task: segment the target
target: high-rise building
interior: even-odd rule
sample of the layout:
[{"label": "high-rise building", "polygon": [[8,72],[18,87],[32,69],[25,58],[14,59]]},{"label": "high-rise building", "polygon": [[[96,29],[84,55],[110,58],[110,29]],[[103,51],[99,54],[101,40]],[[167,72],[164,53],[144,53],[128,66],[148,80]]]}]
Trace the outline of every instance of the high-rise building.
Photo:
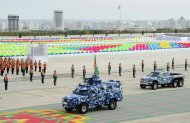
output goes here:
[{"label": "high-rise building", "polygon": [[64,30],[64,26],[63,15],[63,11],[59,11],[58,10],[54,11],[54,30],[57,31],[63,31]]},{"label": "high-rise building", "polygon": [[19,31],[19,16],[17,15],[8,15],[8,31],[10,32],[14,32]]}]

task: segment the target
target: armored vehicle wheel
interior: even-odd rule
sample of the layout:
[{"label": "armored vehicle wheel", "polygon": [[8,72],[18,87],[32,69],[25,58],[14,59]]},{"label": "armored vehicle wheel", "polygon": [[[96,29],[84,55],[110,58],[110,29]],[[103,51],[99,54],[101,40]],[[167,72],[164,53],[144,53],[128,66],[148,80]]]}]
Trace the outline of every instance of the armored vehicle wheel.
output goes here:
[{"label": "armored vehicle wheel", "polygon": [[178,87],[183,87],[184,83],[184,81],[183,80],[179,80],[178,85]]},{"label": "armored vehicle wheel", "polygon": [[158,83],[157,82],[153,82],[152,87],[151,85],[152,89],[157,90],[158,88]]},{"label": "armored vehicle wheel", "polygon": [[83,103],[79,106],[78,110],[80,114],[86,114],[88,110],[88,108],[87,104]]},{"label": "armored vehicle wheel", "polygon": [[176,88],[178,84],[178,80],[174,80],[172,84],[173,87]]},{"label": "armored vehicle wheel", "polygon": [[115,110],[117,106],[117,102],[115,100],[111,100],[108,106],[108,109],[111,110]]},{"label": "armored vehicle wheel", "polygon": [[65,106],[65,110],[68,112],[71,112],[73,110],[70,108],[66,108]]},{"label": "armored vehicle wheel", "polygon": [[141,88],[144,89],[146,88],[146,85],[140,85]]}]

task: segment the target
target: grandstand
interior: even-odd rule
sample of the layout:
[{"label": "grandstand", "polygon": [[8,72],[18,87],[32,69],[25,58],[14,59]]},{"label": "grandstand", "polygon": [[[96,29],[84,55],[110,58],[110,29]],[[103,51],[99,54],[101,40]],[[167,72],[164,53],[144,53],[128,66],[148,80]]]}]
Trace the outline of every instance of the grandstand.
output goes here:
[{"label": "grandstand", "polygon": [[92,53],[105,52],[114,52],[133,51],[154,50],[171,49],[186,48],[190,48],[190,40],[187,40],[183,41],[178,39],[180,38],[174,38],[168,37],[168,39],[166,38],[158,38],[158,36],[151,34],[144,35],[140,35],[136,34],[138,35],[124,35],[118,36],[114,35],[106,36],[81,36],[59,37],[32,37],[22,38],[8,37],[0,38],[0,56],[9,57],[27,56],[27,48],[31,43],[36,44],[47,44],[48,46],[48,55],[53,55],[74,54]]}]

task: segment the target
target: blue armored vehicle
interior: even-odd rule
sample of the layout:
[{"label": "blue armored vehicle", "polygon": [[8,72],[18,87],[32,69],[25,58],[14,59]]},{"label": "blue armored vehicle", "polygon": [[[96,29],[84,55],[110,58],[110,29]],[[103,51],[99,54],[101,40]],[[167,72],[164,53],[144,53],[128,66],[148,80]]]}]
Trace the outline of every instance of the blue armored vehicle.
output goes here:
[{"label": "blue armored vehicle", "polygon": [[176,88],[177,87],[183,87],[184,83],[184,80],[185,76],[179,73],[173,73],[161,70],[157,70],[157,71],[149,73],[148,75],[142,78],[141,77],[140,83],[140,87],[143,89],[147,87],[147,86],[151,86],[152,89],[156,90],[160,84],[163,87],[168,86],[172,86]]},{"label": "blue armored vehicle", "polygon": [[63,107],[64,107],[66,111],[70,112],[74,109],[78,110],[79,112],[79,113],[83,114],[87,113],[88,109],[91,108],[96,108],[106,106],[108,106],[109,109],[112,110],[116,109],[117,105],[117,102],[122,100],[123,99],[121,82],[119,81],[109,80],[111,81],[106,82],[102,82],[102,80],[98,77],[94,75],[92,78],[89,78],[85,79],[84,84],[79,84],[73,92],[73,94],[69,96],[64,97],[62,101]]}]

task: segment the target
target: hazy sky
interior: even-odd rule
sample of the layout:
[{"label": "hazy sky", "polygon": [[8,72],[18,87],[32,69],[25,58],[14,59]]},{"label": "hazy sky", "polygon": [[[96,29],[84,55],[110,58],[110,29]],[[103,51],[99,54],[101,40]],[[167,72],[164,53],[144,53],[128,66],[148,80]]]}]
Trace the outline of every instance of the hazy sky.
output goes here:
[{"label": "hazy sky", "polygon": [[122,19],[125,20],[149,20],[147,19],[154,20],[167,19],[172,18],[177,19],[181,16],[183,16],[187,19],[190,19],[190,0],[0,0],[0,19],[7,19],[7,14],[18,14],[21,19],[53,19],[53,10],[63,10],[64,14],[64,19],[68,20],[72,19],[77,20],[118,20],[119,18],[119,14],[118,7],[121,3],[122,15]]}]

